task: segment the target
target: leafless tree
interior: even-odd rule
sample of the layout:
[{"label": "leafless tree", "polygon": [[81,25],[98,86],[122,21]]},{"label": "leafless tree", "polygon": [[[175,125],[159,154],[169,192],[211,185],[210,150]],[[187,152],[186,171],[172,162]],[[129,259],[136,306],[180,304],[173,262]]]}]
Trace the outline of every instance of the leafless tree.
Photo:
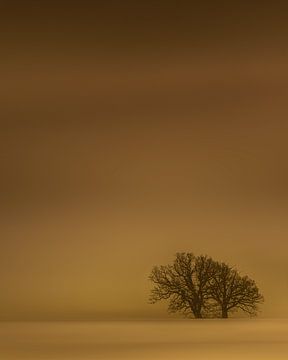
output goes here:
[{"label": "leafless tree", "polygon": [[264,299],[259,290],[255,282],[247,276],[240,276],[237,270],[224,263],[214,262],[214,270],[210,284],[209,289],[212,301],[214,300],[218,305],[220,309],[222,318],[228,318],[229,313],[240,309],[241,310],[250,315],[256,315],[258,310],[258,305],[263,303]]},{"label": "leafless tree", "polygon": [[164,299],[169,299],[168,311],[172,313],[176,312],[180,312],[187,316],[192,316],[196,318],[200,318],[205,317],[210,310],[211,302],[209,301],[211,294],[209,288],[214,270],[214,261],[206,256],[199,256],[195,257],[192,253],[177,253],[174,261],[172,265],[159,266],[155,266],[150,274],[149,279],[154,283],[154,287],[151,292],[150,300],[151,304]]},{"label": "leafless tree", "polygon": [[195,256],[191,253],[177,253],[173,263],[169,265],[154,267],[149,277],[154,286],[151,291],[150,299],[150,303],[155,303],[161,300],[169,300],[168,311],[171,313],[179,312],[187,316],[196,318],[211,317],[217,317],[228,318],[229,313],[240,310],[251,315],[256,315],[258,310],[258,305],[262,303],[264,299],[254,281],[247,276],[240,276],[237,270],[224,263],[220,263],[207,256]]}]

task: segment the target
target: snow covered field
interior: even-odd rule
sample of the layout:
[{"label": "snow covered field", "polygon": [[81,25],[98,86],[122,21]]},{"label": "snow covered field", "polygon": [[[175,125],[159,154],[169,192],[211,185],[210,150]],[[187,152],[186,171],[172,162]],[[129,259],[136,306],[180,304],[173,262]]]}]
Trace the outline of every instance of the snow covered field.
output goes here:
[{"label": "snow covered field", "polygon": [[247,360],[268,359],[274,360],[283,359],[288,360],[288,320],[260,319],[231,319],[227,320],[205,320],[139,321],[67,322],[0,322],[0,359],[6,360],[15,359],[39,360],[43,359],[56,360],[92,360],[138,359],[155,360],[163,359],[168,360],[195,359],[199,360],[220,359],[243,359]]}]

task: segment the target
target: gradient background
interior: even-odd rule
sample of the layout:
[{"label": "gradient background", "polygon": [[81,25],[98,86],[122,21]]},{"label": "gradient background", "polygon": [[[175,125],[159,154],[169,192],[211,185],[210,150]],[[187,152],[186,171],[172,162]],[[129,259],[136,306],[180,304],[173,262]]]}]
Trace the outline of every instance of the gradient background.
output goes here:
[{"label": "gradient background", "polygon": [[0,1],[1,81],[1,182],[0,320],[131,318],[166,317],[166,304],[148,305],[149,285],[147,278],[153,265],[171,262],[176,251],[205,253],[236,266],[243,273],[255,279],[266,299],[261,316],[288,317],[288,285],[288,221],[287,108],[288,82],[288,3],[201,2],[188,5],[184,2],[72,1],[10,1]]}]

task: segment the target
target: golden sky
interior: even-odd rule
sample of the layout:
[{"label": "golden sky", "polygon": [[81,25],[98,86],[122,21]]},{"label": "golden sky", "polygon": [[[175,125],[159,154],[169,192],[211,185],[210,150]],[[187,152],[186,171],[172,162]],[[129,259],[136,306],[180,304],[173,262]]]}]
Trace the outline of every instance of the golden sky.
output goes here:
[{"label": "golden sky", "polygon": [[153,265],[171,262],[176,251],[204,253],[235,266],[256,280],[266,299],[261,316],[287,316],[288,286],[287,280],[288,240],[288,170],[287,166],[288,92],[287,4],[208,2],[202,5],[160,2],[72,1],[4,1],[0,3],[1,77],[1,188],[0,319],[81,319],[167,316],[165,305],[148,306],[149,284],[147,278]]}]

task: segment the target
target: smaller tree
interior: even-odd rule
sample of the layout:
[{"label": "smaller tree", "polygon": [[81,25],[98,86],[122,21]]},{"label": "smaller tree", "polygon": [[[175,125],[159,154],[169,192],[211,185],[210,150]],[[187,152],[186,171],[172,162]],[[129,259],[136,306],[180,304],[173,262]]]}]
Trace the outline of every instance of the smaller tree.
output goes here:
[{"label": "smaller tree", "polygon": [[256,315],[259,304],[263,303],[264,299],[259,290],[255,282],[247,276],[242,277],[235,269],[224,263],[215,262],[214,265],[215,270],[213,273],[209,288],[211,299],[217,303],[221,312],[222,318],[228,318],[229,313],[239,309],[251,315]]}]

